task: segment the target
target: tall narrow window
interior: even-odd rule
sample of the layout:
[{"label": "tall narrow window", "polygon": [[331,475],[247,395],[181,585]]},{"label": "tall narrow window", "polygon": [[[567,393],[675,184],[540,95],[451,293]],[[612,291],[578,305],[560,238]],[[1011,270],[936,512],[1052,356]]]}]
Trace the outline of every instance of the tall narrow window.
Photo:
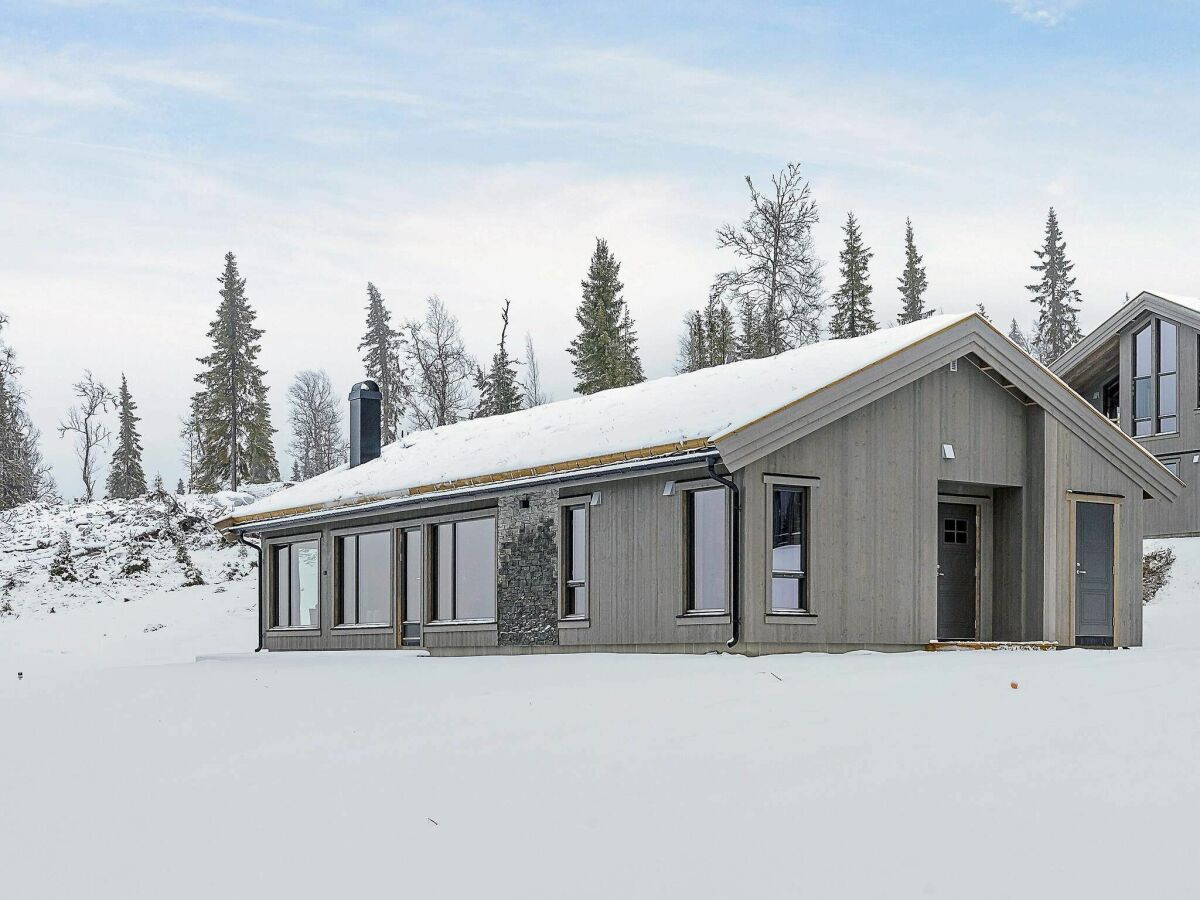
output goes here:
[{"label": "tall narrow window", "polygon": [[1138,437],[1151,435],[1153,426],[1152,411],[1152,378],[1153,366],[1152,333],[1151,325],[1147,324],[1133,335],[1133,434]]},{"label": "tall narrow window", "polygon": [[274,588],[272,619],[272,627],[320,627],[319,572],[319,541],[312,540],[274,546],[272,557],[272,580]]},{"label": "tall narrow window", "polygon": [[772,492],[771,605],[772,611],[787,612],[808,612],[808,598],[806,568],[806,546],[808,489],[800,487],[775,487]]},{"label": "tall narrow window", "polygon": [[439,621],[494,620],[496,616],[495,519],[489,517],[441,524],[433,531],[434,584],[434,601],[435,619]]},{"label": "tall narrow window", "polygon": [[391,531],[376,531],[338,537],[335,547],[336,593],[337,625],[389,625],[391,621],[392,598]]},{"label": "tall narrow window", "polygon": [[587,575],[588,553],[587,536],[587,505],[574,505],[563,509],[563,534],[564,538],[563,557],[563,618],[587,618],[589,613]]},{"label": "tall narrow window", "polygon": [[1157,433],[1175,433],[1178,429],[1177,348],[1177,325],[1158,319],[1157,388]]},{"label": "tall narrow window", "polygon": [[401,588],[403,609],[402,618],[402,645],[420,645],[423,616],[423,561],[421,528],[408,528],[401,532],[402,537],[401,544],[402,568]]},{"label": "tall narrow window", "polygon": [[687,608],[689,612],[706,612],[723,611],[726,607],[727,584],[726,535],[726,490],[722,488],[685,491],[685,531],[687,538],[687,563],[686,568]]}]

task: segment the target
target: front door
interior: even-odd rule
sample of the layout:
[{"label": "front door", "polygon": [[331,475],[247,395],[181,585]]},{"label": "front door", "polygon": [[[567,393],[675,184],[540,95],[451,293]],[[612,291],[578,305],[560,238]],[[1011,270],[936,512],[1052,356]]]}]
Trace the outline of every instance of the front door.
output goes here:
[{"label": "front door", "polygon": [[938,586],[937,595],[938,607],[937,640],[974,640],[977,636],[977,524],[976,506],[967,504],[939,503]]},{"label": "front door", "polygon": [[1075,641],[1077,646],[1112,646],[1114,641],[1115,575],[1115,505],[1107,503],[1078,501],[1075,505],[1076,530],[1075,539]]}]

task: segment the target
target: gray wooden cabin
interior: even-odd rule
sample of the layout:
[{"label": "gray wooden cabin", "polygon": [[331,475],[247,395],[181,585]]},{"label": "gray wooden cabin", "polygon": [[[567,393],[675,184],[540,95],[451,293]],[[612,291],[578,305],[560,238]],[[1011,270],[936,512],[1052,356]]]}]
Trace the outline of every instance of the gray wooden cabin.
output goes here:
[{"label": "gray wooden cabin", "polygon": [[[378,430],[371,383],[356,387],[351,470],[323,475],[338,500],[288,507],[288,491],[244,509],[220,525],[228,534],[262,541],[260,645],[270,651],[421,647],[438,654],[541,652],[577,650],[765,653],[802,650],[909,649],[947,641],[1055,642],[1062,646],[1138,645],[1142,642],[1141,563],[1145,497],[1168,503],[1183,485],[1128,436],[976,314],[888,330],[888,350],[812,392],[773,398],[774,412],[738,422],[718,435],[528,471],[489,474],[489,459],[477,459],[478,477],[382,495],[344,496],[348,477],[369,484]],[[810,366],[828,357],[820,344],[778,356],[776,365]],[[738,377],[736,362],[705,378]],[[319,496],[316,478],[292,490]],[[835,348],[853,357],[863,337]]]},{"label": "gray wooden cabin", "polygon": [[1145,536],[1151,537],[1200,535],[1200,299],[1146,291],[1139,293],[1050,367],[1063,380],[1186,483],[1176,503],[1150,502],[1145,507]]}]

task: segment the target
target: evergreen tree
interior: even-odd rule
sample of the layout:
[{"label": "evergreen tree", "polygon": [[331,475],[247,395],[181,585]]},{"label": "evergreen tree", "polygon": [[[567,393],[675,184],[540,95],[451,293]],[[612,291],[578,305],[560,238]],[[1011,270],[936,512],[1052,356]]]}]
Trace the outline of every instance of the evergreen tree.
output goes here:
[{"label": "evergreen tree", "polygon": [[582,299],[575,315],[581,330],[569,347],[576,383],[576,391],[582,394],[591,394],[608,388],[625,386],[645,380],[637,353],[636,335],[629,312],[621,293],[623,285],[619,279],[620,264],[610,251],[605,239],[597,238],[596,247],[591,259],[587,276],[581,283]]},{"label": "evergreen tree", "polygon": [[236,490],[243,482],[267,482],[279,480],[279,473],[272,440],[273,433],[263,371],[256,363],[261,347],[262,330],[253,326],[256,316],[245,295],[245,279],[240,276],[234,254],[230,252],[225,255],[225,269],[219,278],[221,302],[208,334],[212,344],[212,352],[198,360],[205,369],[194,378],[203,388],[193,396],[193,407],[198,438],[199,460],[192,478],[194,488],[212,492],[226,487]]},{"label": "evergreen tree", "polygon": [[799,163],[792,163],[772,178],[772,191],[768,194],[760,193],[748,175],[745,179],[751,195],[751,212],[741,226],[724,225],[717,231],[718,247],[731,249],[742,264],[716,277],[711,293],[737,309],[741,320],[740,353],[744,358],[768,356],[819,339],[819,322],[822,311],[821,265],[815,255],[811,230],[820,218],[807,181],[802,177]]},{"label": "evergreen tree", "polygon": [[64,530],[61,535],[59,543],[48,567],[48,574],[51,579],[63,582],[78,582],[78,576],[74,567],[72,545],[69,530]]},{"label": "evergreen tree", "polygon": [[182,477],[177,481],[176,492],[177,495],[182,495],[187,493]]},{"label": "evergreen tree", "polygon": [[136,424],[141,418],[134,413],[137,407],[128,388],[126,376],[122,372],[122,380],[118,395],[118,433],[117,447],[112,456],[105,492],[109,498],[129,499],[146,493],[146,480],[142,465],[142,447]]},{"label": "evergreen tree", "polygon": [[300,464],[298,460],[294,460],[290,479],[292,482],[297,483],[303,480]]},{"label": "evergreen tree", "polygon": [[905,244],[905,268],[899,279],[899,288],[902,298],[902,309],[896,324],[907,324],[932,316],[932,310],[927,310],[924,301],[924,294],[928,286],[923,258],[916,250],[911,219],[906,219]]},{"label": "evergreen tree", "polygon": [[977,313],[987,321],[991,322],[990,316],[987,314],[986,309],[983,303],[977,303]]},{"label": "evergreen tree", "polygon": [[1027,338],[1020,328],[1015,317],[1011,322],[1010,329],[1008,335],[1011,340],[1027,353],[1029,353],[1031,349]]},{"label": "evergreen tree", "polygon": [[681,373],[724,364],[735,360],[738,355],[733,317],[724,301],[716,296],[711,296],[703,311],[693,311],[684,316],[685,331],[680,340],[680,350],[676,370]]},{"label": "evergreen tree", "polygon": [[525,399],[517,377],[515,365],[507,351],[506,340],[509,317],[510,301],[505,300],[501,315],[502,327],[498,348],[494,355],[490,368],[485,372],[482,367],[477,366],[476,389],[479,394],[478,405],[472,417],[482,418],[514,412],[523,408]]},{"label": "evergreen tree", "polygon": [[860,227],[851,211],[844,227],[845,241],[840,256],[841,285],[832,297],[834,312],[830,324],[831,336],[835,338],[852,338],[873,332],[877,329],[870,297],[872,289],[869,281],[868,264],[874,253],[863,243]]},{"label": "evergreen tree", "polygon": [[161,473],[156,473],[153,483],[153,492],[157,494],[161,494],[165,493],[165,488],[163,479]]},{"label": "evergreen tree", "polygon": [[3,341],[3,330],[7,322],[6,316],[0,313],[0,511],[31,501],[55,495],[55,488],[47,467],[43,462],[39,449],[40,435],[26,411],[24,394],[17,379],[20,372],[13,350]]},{"label": "evergreen tree", "polygon": [[1040,276],[1038,284],[1026,285],[1032,294],[1031,301],[1038,305],[1038,312],[1032,346],[1037,359],[1048,364],[1054,361],[1082,338],[1082,332],[1078,324],[1078,312],[1081,301],[1081,292],[1075,288],[1075,279],[1072,275],[1073,265],[1066,256],[1066,244],[1060,230],[1055,210],[1051,206],[1045,228],[1045,238],[1042,248],[1034,251],[1039,261],[1030,268]]},{"label": "evergreen tree", "polygon": [[382,395],[381,410],[381,436],[383,445],[395,441],[401,432],[403,419],[410,394],[410,388],[407,381],[408,372],[401,362],[404,352],[404,336],[390,325],[391,316],[382,296],[373,283],[368,282],[367,330],[358,346],[359,351],[364,351],[363,360],[367,377],[376,382]]}]

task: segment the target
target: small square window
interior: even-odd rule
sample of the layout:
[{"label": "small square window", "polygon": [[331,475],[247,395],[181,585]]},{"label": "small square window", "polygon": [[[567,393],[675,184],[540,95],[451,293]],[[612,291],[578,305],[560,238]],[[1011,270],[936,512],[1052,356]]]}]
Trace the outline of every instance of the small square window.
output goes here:
[{"label": "small square window", "polygon": [[949,544],[964,544],[968,543],[968,520],[956,518],[949,518],[944,520],[943,529],[943,542]]}]

